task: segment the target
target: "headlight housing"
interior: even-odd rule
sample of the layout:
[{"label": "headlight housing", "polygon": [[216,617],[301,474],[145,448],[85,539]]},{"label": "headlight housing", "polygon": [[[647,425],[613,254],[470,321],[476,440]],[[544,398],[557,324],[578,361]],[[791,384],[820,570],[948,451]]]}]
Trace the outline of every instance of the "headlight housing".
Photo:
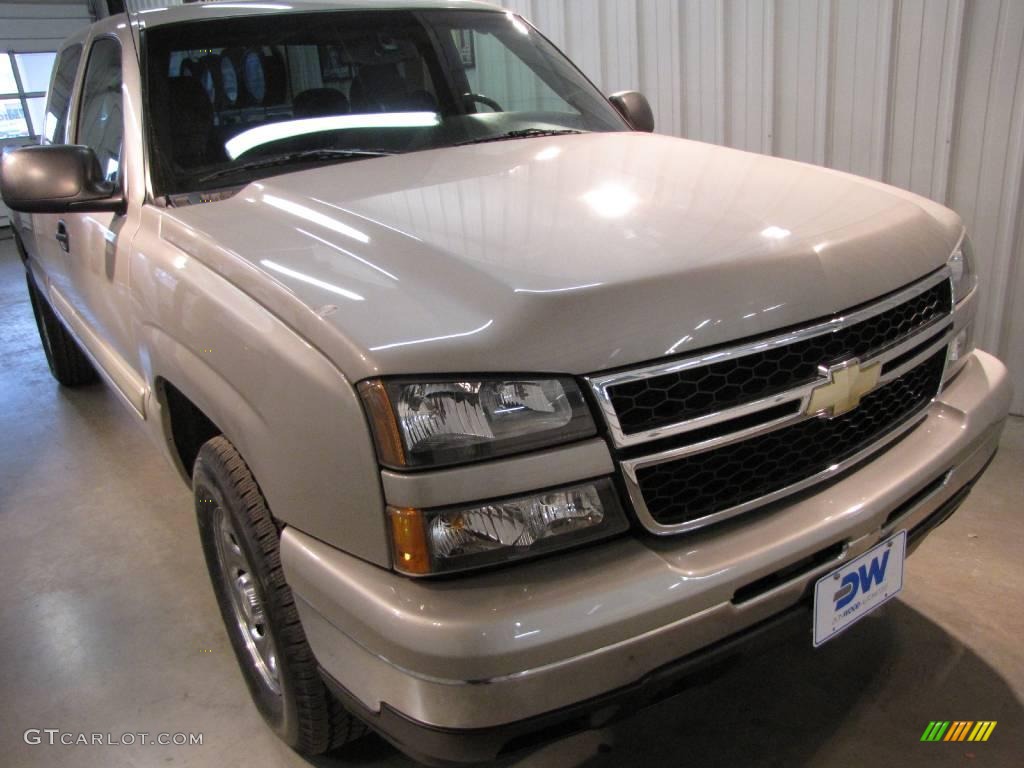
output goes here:
[{"label": "headlight housing", "polygon": [[597,434],[595,425],[578,386],[572,378],[541,378],[505,376],[411,381],[405,380],[368,380],[358,386],[370,420],[380,463],[393,468],[434,467],[491,458],[577,440]]},{"label": "headlight housing", "polygon": [[606,478],[516,497],[432,510],[389,507],[395,569],[410,575],[425,575],[456,572],[513,561],[615,535],[627,530],[628,524],[610,480]]},{"label": "headlight housing", "polygon": [[977,276],[975,268],[973,246],[965,233],[959,245],[949,258],[948,265],[951,271],[951,279],[954,304],[958,303],[968,296],[977,283]]}]

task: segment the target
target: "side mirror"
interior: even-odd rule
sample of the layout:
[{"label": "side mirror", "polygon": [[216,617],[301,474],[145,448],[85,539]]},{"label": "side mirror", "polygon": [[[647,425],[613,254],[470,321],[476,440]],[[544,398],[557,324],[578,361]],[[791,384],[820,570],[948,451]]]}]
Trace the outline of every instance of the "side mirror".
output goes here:
[{"label": "side mirror", "polygon": [[55,213],[111,211],[123,213],[126,206],[125,198],[118,185],[105,180],[97,156],[90,147],[76,145],[49,145],[24,147],[5,151],[0,166],[0,195],[11,210],[28,213]]},{"label": "side mirror", "polygon": [[609,100],[619,112],[636,131],[653,132],[654,128],[654,117],[649,103],[644,95],[638,91],[623,91],[610,95]]}]

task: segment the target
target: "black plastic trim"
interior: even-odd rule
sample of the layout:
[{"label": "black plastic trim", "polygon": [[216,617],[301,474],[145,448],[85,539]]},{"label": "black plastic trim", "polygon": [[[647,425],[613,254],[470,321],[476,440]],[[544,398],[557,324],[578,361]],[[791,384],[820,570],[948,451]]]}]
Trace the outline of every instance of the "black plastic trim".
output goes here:
[{"label": "black plastic trim", "polygon": [[909,530],[907,541],[908,553],[917,547],[926,536],[950,518],[964,502],[974,486],[992,463],[997,453],[995,451],[979,471],[965,484],[925,519]]}]

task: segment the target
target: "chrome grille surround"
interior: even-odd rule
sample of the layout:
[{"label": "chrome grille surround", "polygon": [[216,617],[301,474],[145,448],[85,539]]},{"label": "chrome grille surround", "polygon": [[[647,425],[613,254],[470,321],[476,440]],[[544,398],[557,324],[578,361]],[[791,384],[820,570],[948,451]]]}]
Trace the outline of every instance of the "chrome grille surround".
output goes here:
[{"label": "chrome grille surround", "polygon": [[[637,470],[730,444],[822,416],[806,414],[812,392],[828,380],[823,372],[819,378],[780,392],[717,411],[630,434],[622,430],[609,391],[618,384],[651,378],[673,372],[708,365],[835,332],[891,310],[944,282],[952,288],[950,272],[945,266],[917,282],[878,301],[827,320],[770,337],[685,358],[614,373],[585,377],[602,413],[614,447],[628,455],[620,460],[624,481],[639,520],[649,531],[664,536],[705,527],[764,505],[829,479],[877,452],[919,423],[928,413],[925,407],[859,452],[825,470],[779,490],[698,518],[675,524],[661,524],[648,510],[637,476]],[[954,336],[954,307],[951,299],[949,312],[857,361],[864,367],[878,362],[884,367],[875,391],[922,364],[946,346]],[[758,413],[790,404],[793,409],[785,415],[707,438],[686,443],[686,433],[724,424],[735,419],[756,418]],[[672,442],[672,446],[636,457],[642,445],[656,441]]]}]

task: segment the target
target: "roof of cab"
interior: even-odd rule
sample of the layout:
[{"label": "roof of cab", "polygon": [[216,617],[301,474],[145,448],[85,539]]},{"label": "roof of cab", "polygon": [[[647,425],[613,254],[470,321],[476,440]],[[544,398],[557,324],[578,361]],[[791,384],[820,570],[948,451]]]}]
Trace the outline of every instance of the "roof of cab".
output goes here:
[{"label": "roof of cab", "polygon": [[479,0],[207,0],[181,5],[136,11],[130,14],[133,22],[138,22],[148,28],[159,25],[210,18],[221,18],[235,16],[266,15],[288,12],[306,12],[340,10],[411,10],[434,9],[463,10],[504,10],[500,6]]}]

